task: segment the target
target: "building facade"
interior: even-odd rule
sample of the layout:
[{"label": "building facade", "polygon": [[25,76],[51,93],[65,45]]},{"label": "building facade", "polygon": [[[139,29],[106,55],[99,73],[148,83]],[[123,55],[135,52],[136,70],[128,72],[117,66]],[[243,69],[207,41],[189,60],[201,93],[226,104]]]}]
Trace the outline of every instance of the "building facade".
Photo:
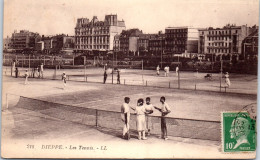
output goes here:
[{"label": "building facade", "polygon": [[38,41],[40,42],[36,42],[35,46],[35,50],[38,52],[42,52],[44,49],[44,41]]},{"label": "building facade", "polygon": [[75,43],[75,37],[73,36],[67,36],[69,35],[63,37],[63,49],[74,49]]},{"label": "building facade", "polygon": [[150,38],[155,34],[140,34],[139,37],[137,44],[138,42],[138,51],[139,55],[144,56],[144,55],[148,55],[149,46],[149,42]]},{"label": "building facade", "polygon": [[3,41],[3,50],[7,50],[12,49],[11,44],[12,46],[11,39],[11,38],[7,36],[7,38],[4,38]]},{"label": "building facade", "polygon": [[123,30],[121,34],[120,35],[119,39],[120,43],[120,51],[124,53],[125,55],[129,55],[129,53],[132,53],[134,55],[139,54],[137,53],[138,49],[138,43],[139,35],[142,34],[142,31],[138,29],[130,29],[128,30]]},{"label": "building facade", "polygon": [[59,54],[62,49],[63,49],[64,45],[64,39],[65,35],[63,34],[58,34],[60,35],[56,35],[52,37],[52,48],[51,52],[55,54]]},{"label": "building facade", "polygon": [[120,39],[119,41],[120,35],[118,34],[114,36],[113,50],[115,52],[119,52],[120,50]]},{"label": "building facade", "polygon": [[157,34],[155,34],[151,36],[149,40],[148,46],[149,50],[148,48],[150,54],[153,56],[158,56],[156,57],[160,56],[159,57],[165,54],[165,34],[163,34],[160,32]]},{"label": "building facade", "polygon": [[20,32],[16,32],[16,31],[12,34],[11,41],[12,44],[11,47],[16,50],[30,49],[34,49],[35,48],[35,44],[41,40],[41,36],[37,33],[30,32],[27,30],[21,30]]},{"label": "building facade", "polygon": [[43,52],[46,54],[50,54],[53,47],[52,48],[53,38],[51,36],[45,37],[43,35],[42,40],[44,43],[44,48]]},{"label": "building facade", "polygon": [[60,54],[62,50],[72,50],[73,52],[75,44],[75,40],[74,36],[71,36],[63,34],[58,34],[60,35],[42,37],[42,41],[44,42],[44,51],[42,51],[46,54]]},{"label": "building facade", "polygon": [[245,26],[247,25],[239,26],[231,25],[227,25],[222,28],[214,28],[210,27],[205,29],[200,29],[199,32],[199,37],[198,52],[202,54],[211,54],[216,55],[225,54],[225,55],[229,54],[233,54],[240,55],[242,52],[242,41],[252,32],[252,28]]},{"label": "building facade", "polygon": [[167,52],[167,54],[173,54],[192,53],[197,53],[198,51],[198,31],[196,28],[188,27],[169,27],[165,29],[165,52]]},{"label": "building facade", "polygon": [[257,58],[258,56],[258,26],[256,30],[255,28],[255,31],[254,31],[248,36],[243,40],[242,45],[242,50],[243,58],[246,59],[253,58]]},{"label": "building facade", "polygon": [[91,21],[87,18],[81,18],[77,19],[77,23],[75,29],[75,51],[78,52],[82,52],[89,53],[95,51],[99,52],[113,50],[114,35],[119,34],[125,29],[125,24],[124,20],[120,21],[117,19],[117,15],[106,15],[104,21],[99,21],[95,15]]}]

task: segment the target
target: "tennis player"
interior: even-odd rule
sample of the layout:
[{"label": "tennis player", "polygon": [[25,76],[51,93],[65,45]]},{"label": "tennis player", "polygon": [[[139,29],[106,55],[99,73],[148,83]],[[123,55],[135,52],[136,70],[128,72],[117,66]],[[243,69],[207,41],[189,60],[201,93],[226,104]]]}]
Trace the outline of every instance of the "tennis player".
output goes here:
[{"label": "tennis player", "polygon": [[159,64],[156,68],[157,74],[158,77],[160,73],[159,74],[160,70]]},{"label": "tennis player", "polygon": [[[153,112],[154,107],[151,103],[151,99],[152,98],[148,97],[146,99],[145,109],[147,114],[152,114]],[[147,121],[147,134],[150,135],[150,132],[151,128],[150,124],[152,124],[152,118],[149,116],[148,115],[146,119]]]},{"label": "tennis player", "polygon": [[29,74],[27,69],[26,68],[25,77],[25,84],[24,82],[25,86],[27,84],[29,84],[28,81]]},{"label": "tennis player", "polygon": [[167,75],[167,66],[165,66],[164,68],[165,74],[165,78]]},{"label": "tennis player", "polygon": [[43,78],[43,63],[41,63],[40,68],[40,74],[41,76],[39,77]]},{"label": "tennis player", "polygon": [[103,82],[105,85],[107,77],[106,69],[104,72],[104,78]]},{"label": "tennis player", "polygon": [[65,89],[66,85],[66,76],[65,72],[63,72],[62,77],[63,85],[63,89]]},{"label": "tennis player", "polygon": [[130,99],[129,97],[125,97],[124,100],[124,102],[121,107],[121,118],[124,123],[123,128],[123,139],[128,139],[129,141],[130,137],[129,131],[130,125],[129,127],[130,117],[130,109],[129,105]]},{"label": "tennis player", "polygon": [[120,72],[118,68],[117,73],[117,84],[120,84]]},{"label": "tennis player", "polygon": [[162,133],[161,138],[165,140],[168,140],[167,133],[166,117],[165,116],[171,112],[169,105],[164,101],[166,100],[164,96],[163,95],[160,99],[160,101],[162,104],[161,108],[159,108],[155,106],[153,107],[162,113],[161,120],[161,131]]},{"label": "tennis player", "polygon": [[226,71],[225,78],[225,82],[227,86],[227,88],[229,88],[231,84],[229,77],[229,73],[227,72]]},{"label": "tennis player", "polygon": [[167,78],[169,76],[170,68],[171,67],[167,66],[166,74]]}]

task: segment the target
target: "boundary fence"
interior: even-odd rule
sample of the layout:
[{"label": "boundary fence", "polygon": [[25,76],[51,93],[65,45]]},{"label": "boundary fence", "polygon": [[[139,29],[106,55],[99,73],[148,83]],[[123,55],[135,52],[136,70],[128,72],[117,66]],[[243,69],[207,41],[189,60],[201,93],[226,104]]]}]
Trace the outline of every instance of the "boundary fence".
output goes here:
[{"label": "boundary fence", "polygon": [[[123,123],[121,119],[121,113],[119,112],[104,110],[82,107],[75,106],[45,101],[37,99],[20,96],[16,105],[12,106],[9,105],[9,109],[14,109],[21,108],[42,114],[48,116],[62,120],[64,120],[81,124],[91,126],[98,128],[105,128],[114,130],[113,134],[123,129]],[[216,141],[220,141],[221,135],[220,137],[221,131],[220,133],[221,126],[220,121],[214,121],[202,120],[190,119],[178,118],[166,117],[168,136],[187,138],[207,140]],[[151,134],[156,135],[161,135],[161,116],[146,116],[147,120],[147,125],[151,129]],[[136,114],[131,114],[130,126],[132,135],[137,135],[136,128]]]},{"label": "boundary fence", "polygon": [[[142,72],[137,72],[134,70],[129,72],[125,72],[123,68],[123,73],[121,73],[120,84],[123,85],[127,85],[147,87],[152,87],[174,89],[182,89],[191,90],[220,92],[253,94],[257,94],[257,91],[255,87],[255,83],[256,77],[251,77],[239,75],[233,75],[239,79],[231,79],[231,87],[227,87],[225,83],[225,78],[221,78],[221,74],[216,74],[210,79],[204,78],[201,73],[199,77],[197,72],[187,74],[186,72],[179,72],[178,77],[176,77],[175,73],[171,73],[173,77],[168,77],[164,78],[162,77],[155,78],[155,73],[152,75],[150,71],[145,71],[143,75]],[[62,69],[57,65],[55,70],[44,71],[44,79],[61,80],[61,74],[66,70],[67,80],[69,81],[99,83],[103,83],[104,76],[102,68],[96,71],[91,69],[93,73],[88,73],[85,66],[77,71],[75,70],[71,70]],[[107,69],[107,77],[106,84],[117,84],[117,73],[115,70],[112,75],[112,69]],[[3,75],[15,77],[15,73],[11,67],[3,67],[2,71]],[[29,78],[35,78],[39,77],[39,72],[32,68],[28,70],[29,74]],[[25,71],[26,68],[19,68],[18,77],[24,77]]]}]

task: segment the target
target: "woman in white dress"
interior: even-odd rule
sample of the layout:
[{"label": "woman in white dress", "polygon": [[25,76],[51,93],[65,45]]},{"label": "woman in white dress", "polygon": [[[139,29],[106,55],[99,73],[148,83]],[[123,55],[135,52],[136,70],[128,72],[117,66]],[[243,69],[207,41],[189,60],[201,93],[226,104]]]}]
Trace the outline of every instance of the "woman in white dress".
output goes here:
[{"label": "woman in white dress", "polygon": [[144,105],[143,106],[144,101],[143,99],[139,99],[137,102],[137,106],[135,110],[136,115],[137,119],[136,122],[136,126],[138,133],[138,139],[141,140],[141,139],[146,140],[147,138],[145,136],[146,125],[145,116],[146,111]]}]

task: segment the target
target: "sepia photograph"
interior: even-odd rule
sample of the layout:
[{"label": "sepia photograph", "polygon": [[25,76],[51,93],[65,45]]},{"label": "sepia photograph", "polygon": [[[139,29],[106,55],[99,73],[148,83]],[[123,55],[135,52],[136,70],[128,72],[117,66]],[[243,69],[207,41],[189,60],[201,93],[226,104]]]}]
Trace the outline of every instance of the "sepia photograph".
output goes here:
[{"label": "sepia photograph", "polygon": [[4,0],[2,50],[2,97],[1,120],[1,158],[64,158],[146,159],[151,158],[176,159],[256,159],[257,139],[257,126],[258,58],[259,0],[100,0]]}]

